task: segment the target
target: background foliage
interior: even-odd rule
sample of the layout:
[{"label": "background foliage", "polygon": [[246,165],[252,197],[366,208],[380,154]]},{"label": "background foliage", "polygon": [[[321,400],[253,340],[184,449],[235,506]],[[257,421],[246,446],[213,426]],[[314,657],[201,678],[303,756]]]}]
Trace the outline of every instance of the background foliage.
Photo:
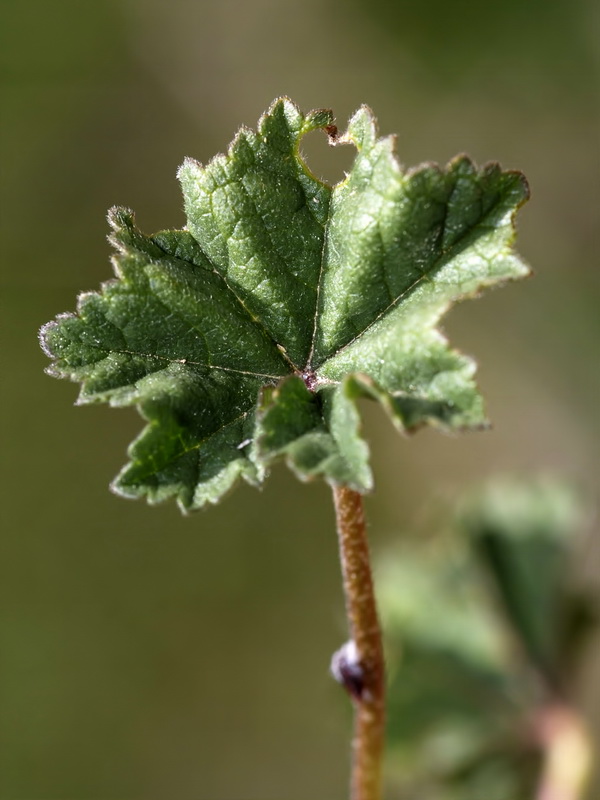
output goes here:
[{"label": "background foliage", "polygon": [[[464,306],[445,323],[453,341],[480,360],[479,380],[495,428],[489,433],[450,439],[429,431],[401,441],[378,410],[365,405],[377,490],[368,506],[376,549],[395,538],[437,493],[454,494],[475,478],[498,469],[557,469],[595,491],[592,442],[598,433],[597,371],[589,368],[598,333],[598,242],[592,210],[598,199],[596,10],[591,0],[510,1],[470,16],[467,3],[307,0],[301,5],[263,0],[218,2],[119,0],[91,3],[2,0],[2,313],[8,342],[3,349],[2,649],[3,653],[0,796],[12,800],[132,797],[291,800],[342,795],[346,782],[348,708],[327,674],[328,657],[345,635],[329,494],[324,485],[303,486],[280,468],[262,494],[243,487],[228,503],[188,520],[174,506],[152,509],[116,498],[106,488],[139,424],[134,411],[69,407],[77,388],[48,381],[34,331],[59,310],[73,308],[75,293],[110,277],[104,214],[115,203],[134,207],[144,231],[183,224],[176,170],[185,154],[203,161],[224,148],[241,122],[252,125],[274,96],[288,93],[305,109],[332,105],[341,125],[362,101],[376,109],[383,134],[397,131],[402,162],[445,161],[463,149],[480,163],[492,158],[528,174],[534,198],[521,214],[519,250],[536,269],[536,278]],[[351,156],[350,149],[328,150],[324,137],[311,133],[304,148],[314,170],[337,181]],[[598,717],[599,698],[591,661],[580,677],[582,702]],[[586,570],[598,572],[598,547],[583,554]]]},{"label": "background foliage", "polygon": [[[467,490],[455,509],[439,507],[427,526],[401,538],[379,557],[377,586],[386,639],[389,676],[387,774],[399,797],[426,800],[524,800],[562,792],[549,778],[548,755],[542,757],[539,734],[547,728],[547,720],[563,715],[565,698],[570,703],[582,658],[587,656],[590,635],[598,621],[598,594],[579,583],[573,569],[583,519],[581,498],[565,483],[542,476],[497,477]],[[569,749],[561,757],[568,769],[590,757],[589,746],[572,745],[578,738],[571,727]]]}]

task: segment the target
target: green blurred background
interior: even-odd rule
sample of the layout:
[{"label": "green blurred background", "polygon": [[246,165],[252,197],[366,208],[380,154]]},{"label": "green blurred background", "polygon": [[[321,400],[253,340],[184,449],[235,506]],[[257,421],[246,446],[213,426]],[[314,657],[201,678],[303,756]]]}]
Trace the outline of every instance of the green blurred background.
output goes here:
[{"label": "green blurred background", "polygon": [[[502,289],[452,312],[445,326],[453,341],[480,360],[479,378],[494,430],[452,439],[428,431],[400,440],[379,410],[364,405],[366,432],[372,445],[377,489],[368,502],[375,551],[401,534],[430,503],[498,470],[553,469],[578,482],[591,497],[596,489],[594,442],[598,442],[598,107],[598,7],[590,0],[513,0],[482,6],[459,0],[305,0],[301,4],[269,0],[89,0],[2,0],[2,224],[3,410],[0,797],[5,800],[328,800],[346,796],[350,709],[326,673],[330,654],[346,637],[328,487],[300,484],[281,466],[261,493],[242,486],[221,506],[184,519],[173,505],[153,508],[114,497],[107,489],[141,423],[134,411],[71,407],[78,389],[43,376],[46,359],[37,346],[36,329],[57,313],[73,309],[78,290],[95,288],[111,275],[104,214],[115,203],[133,207],[146,232],[184,224],[175,170],[186,154],[203,161],[225,148],[240,123],[252,125],[274,97],[286,93],[304,108],[332,106],[340,124],[364,101],[375,110],[383,133],[399,132],[399,156],[406,166],[425,160],[446,161],[458,152],[523,170],[532,184],[532,202],[520,213],[519,250],[535,269],[536,279]],[[334,182],[353,158],[349,148],[328,149],[324,135],[310,134],[304,151],[314,171]],[[600,714],[597,656],[581,679],[581,701],[596,720]],[[581,570],[599,572],[598,546],[588,545]]]}]

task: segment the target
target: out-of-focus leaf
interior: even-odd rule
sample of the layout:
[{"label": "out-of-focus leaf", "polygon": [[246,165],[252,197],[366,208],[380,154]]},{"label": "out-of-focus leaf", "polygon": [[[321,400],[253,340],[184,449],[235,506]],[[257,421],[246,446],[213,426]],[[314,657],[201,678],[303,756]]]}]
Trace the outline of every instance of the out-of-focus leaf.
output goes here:
[{"label": "out-of-focus leaf", "polygon": [[[523,478],[496,480],[472,492],[461,503],[454,523],[434,535],[414,537],[383,555],[378,570],[378,597],[383,619],[390,674],[388,694],[388,771],[391,784],[408,800],[531,800],[538,780],[542,755],[531,734],[531,721],[546,704],[569,693],[566,648],[570,659],[593,619],[596,606],[585,593],[571,591],[569,565],[581,523],[581,499],[564,482]],[[540,650],[541,630],[556,650]],[[543,663],[540,653],[555,659]]]},{"label": "out-of-focus leaf", "polygon": [[405,545],[387,553],[377,572],[378,597],[385,631],[391,686],[389,696],[389,726],[391,739],[411,745],[441,722],[476,728],[488,725],[490,706],[502,716],[503,707],[514,688],[512,684],[513,654],[510,641],[486,593],[486,586],[473,566],[469,551],[458,539],[437,537],[433,542]]},{"label": "out-of-focus leaf", "polygon": [[571,488],[563,482],[546,478],[535,481],[515,478],[492,482],[468,498],[463,505],[461,516],[462,523],[472,538],[477,553],[493,579],[497,592],[511,625],[521,640],[531,660],[551,683],[560,685],[566,645],[571,654],[576,642],[593,617],[589,599],[570,596],[570,556],[581,522],[581,500]]}]

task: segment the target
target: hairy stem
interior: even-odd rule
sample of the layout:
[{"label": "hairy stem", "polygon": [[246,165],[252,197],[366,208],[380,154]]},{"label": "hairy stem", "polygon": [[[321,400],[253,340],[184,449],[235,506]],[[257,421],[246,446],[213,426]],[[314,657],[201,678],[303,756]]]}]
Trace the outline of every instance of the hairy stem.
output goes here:
[{"label": "hairy stem", "polygon": [[384,736],[385,706],[384,701],[384,662],[382,640],[374,595],[362,495],[346,487],[334,487],[334,499],[347,615],[351,637],[355,647],[357,664],[360,669],[360,686],[352,692],[355,708],[355,726],[353,744],[353,758],[351,784],[351,800],[381,800],[381,777]]},{"label": "hairy stem", "polygon": [[592,748],[589,735],[579,714],[572,708],[559,704],[544,709],[540,712],[536,721],[536,733],[544,754],[542,773],[535,800],[582,800],[589,782],[593,759]]}]

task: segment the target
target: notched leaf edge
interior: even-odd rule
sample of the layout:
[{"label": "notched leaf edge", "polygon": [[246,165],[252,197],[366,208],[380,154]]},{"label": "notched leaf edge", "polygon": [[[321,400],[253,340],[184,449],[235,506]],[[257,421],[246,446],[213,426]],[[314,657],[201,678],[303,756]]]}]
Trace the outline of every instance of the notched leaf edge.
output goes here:
[{"label": "notched leaf edge", "polygon": [[[255,487],[262,484],[273,461],[283,457],[290,468],[304,481],[320,476],[332,483],[349,485],[361,492],[369,491],[373,483],[368,461],[368,447],[360,435],[360,421],[356,401],[360,396],[380,402],[399,431],[411,433],[426,424],[453,431],[487,427],[480,406],[471,420],[446,424],[444,406],[451,413],[452,402],[447,403],[383,388],[373,377],[356,371],[348,373],[342,381],[331,381],[318,376],[317,366],[313,386],[308,383],[306,375],[296,372],[261,390],[254,433],[236,445],[241,458],[229,461],[223,469],[190,493],[190,487],[172,483],[168,486],[127,485],[126,477],[134,469],[137,448],[146,442],[156,425],[143,400],[131,396],[124,401],[111,397],[107,400],[112,406],[135,403],[148,424],[127,450],[133,461],[125,466],[110,487],[118,494],[129,497],[145,496],[153,504],[174,496],[184,512],[219,501],[241,477]],[[318,128],[324,129],[332,145],[352,143],[359,151],[376,143],[386,144],[394,167],[407,179],[428,170],[444,175],[463,166],[482,177],[500,173],[506,178],[513,177],[521,192],[510,213],[510,236],[505,242],[504,253],[518,259],[512,247],[516,236],[515,214],[529,197],[529,187],[523,174],[517,171],[502,171],[497,162],[490,162],[478,170],[467,156],[457,156],[443,169],[438,164],[426,163],[403,172],[395,150],[396,136],[379,137],[376,120],[368,106],[363,106],[352,116],[345,134],[339,135],[330,109],[318,109],[303,115],[296,104],[287,98],[277,99],[259,120],[256,133],[248,128],[240,128],[225,155],[216,155],[208,164],[219,163],[233,157],[236,146],[243,137],[262,133],[269,117],[279,107],[298,124],[294,155],[305,174],[322,185],[328,186],[314,176],[300,154],[299,145],[303,134]],[[277,447],[268,444],[266,428],[276,415],[282,395],[291,384],[302,387],[307,402],[318,408],[318,414],[307,430]],[[477,403],[481,400],[474,383],[475,361],[446,346],[446,339],[436,326],[440,318],[457,302],[480,295],[481,290],[529,274],[528,268],[519,260],[522,272],[504,277],[490,276],[471,291],[463,292],[438,306],[434,325],[430,332],[459,366],[454,368],[471,387]],[[115,232],[109,239],[120,256],[127,256],[127,248],[116,234],[121,228],[135,226],[133,211],[115,206],[109,213],[109,222]],[[40,343],[48,358],[58,358],[47,340],[64,321],[76,319],[84,303],[98,292],[85,292],[78,297],[78,314],[62,314],[41,328]],[[116,277],[100,286],[102,293],[125,278],[117,255],[112,259]],[[72,371],[61,369],[56,361],[45,370],[51,376],[82,380]],[[349,432],[347,437],[338,424],[337,440],[331,428],[335,414],[344,420]],[[84,380],[78,402],[87,403],[105,399],[86,395]],[[206,169],[192,159],[186,159],[179,172],[191,165],[196,169]],[[344,460],[344,447],[355,461],[349,466]],[[256,406],[251,404],[243,417],[248,417]],[[335,189],[348,182],[348,175]],[[285,354],[285,348],[275,341],[278,348]],[[164,231],[168,235],[184,231]]]}]

